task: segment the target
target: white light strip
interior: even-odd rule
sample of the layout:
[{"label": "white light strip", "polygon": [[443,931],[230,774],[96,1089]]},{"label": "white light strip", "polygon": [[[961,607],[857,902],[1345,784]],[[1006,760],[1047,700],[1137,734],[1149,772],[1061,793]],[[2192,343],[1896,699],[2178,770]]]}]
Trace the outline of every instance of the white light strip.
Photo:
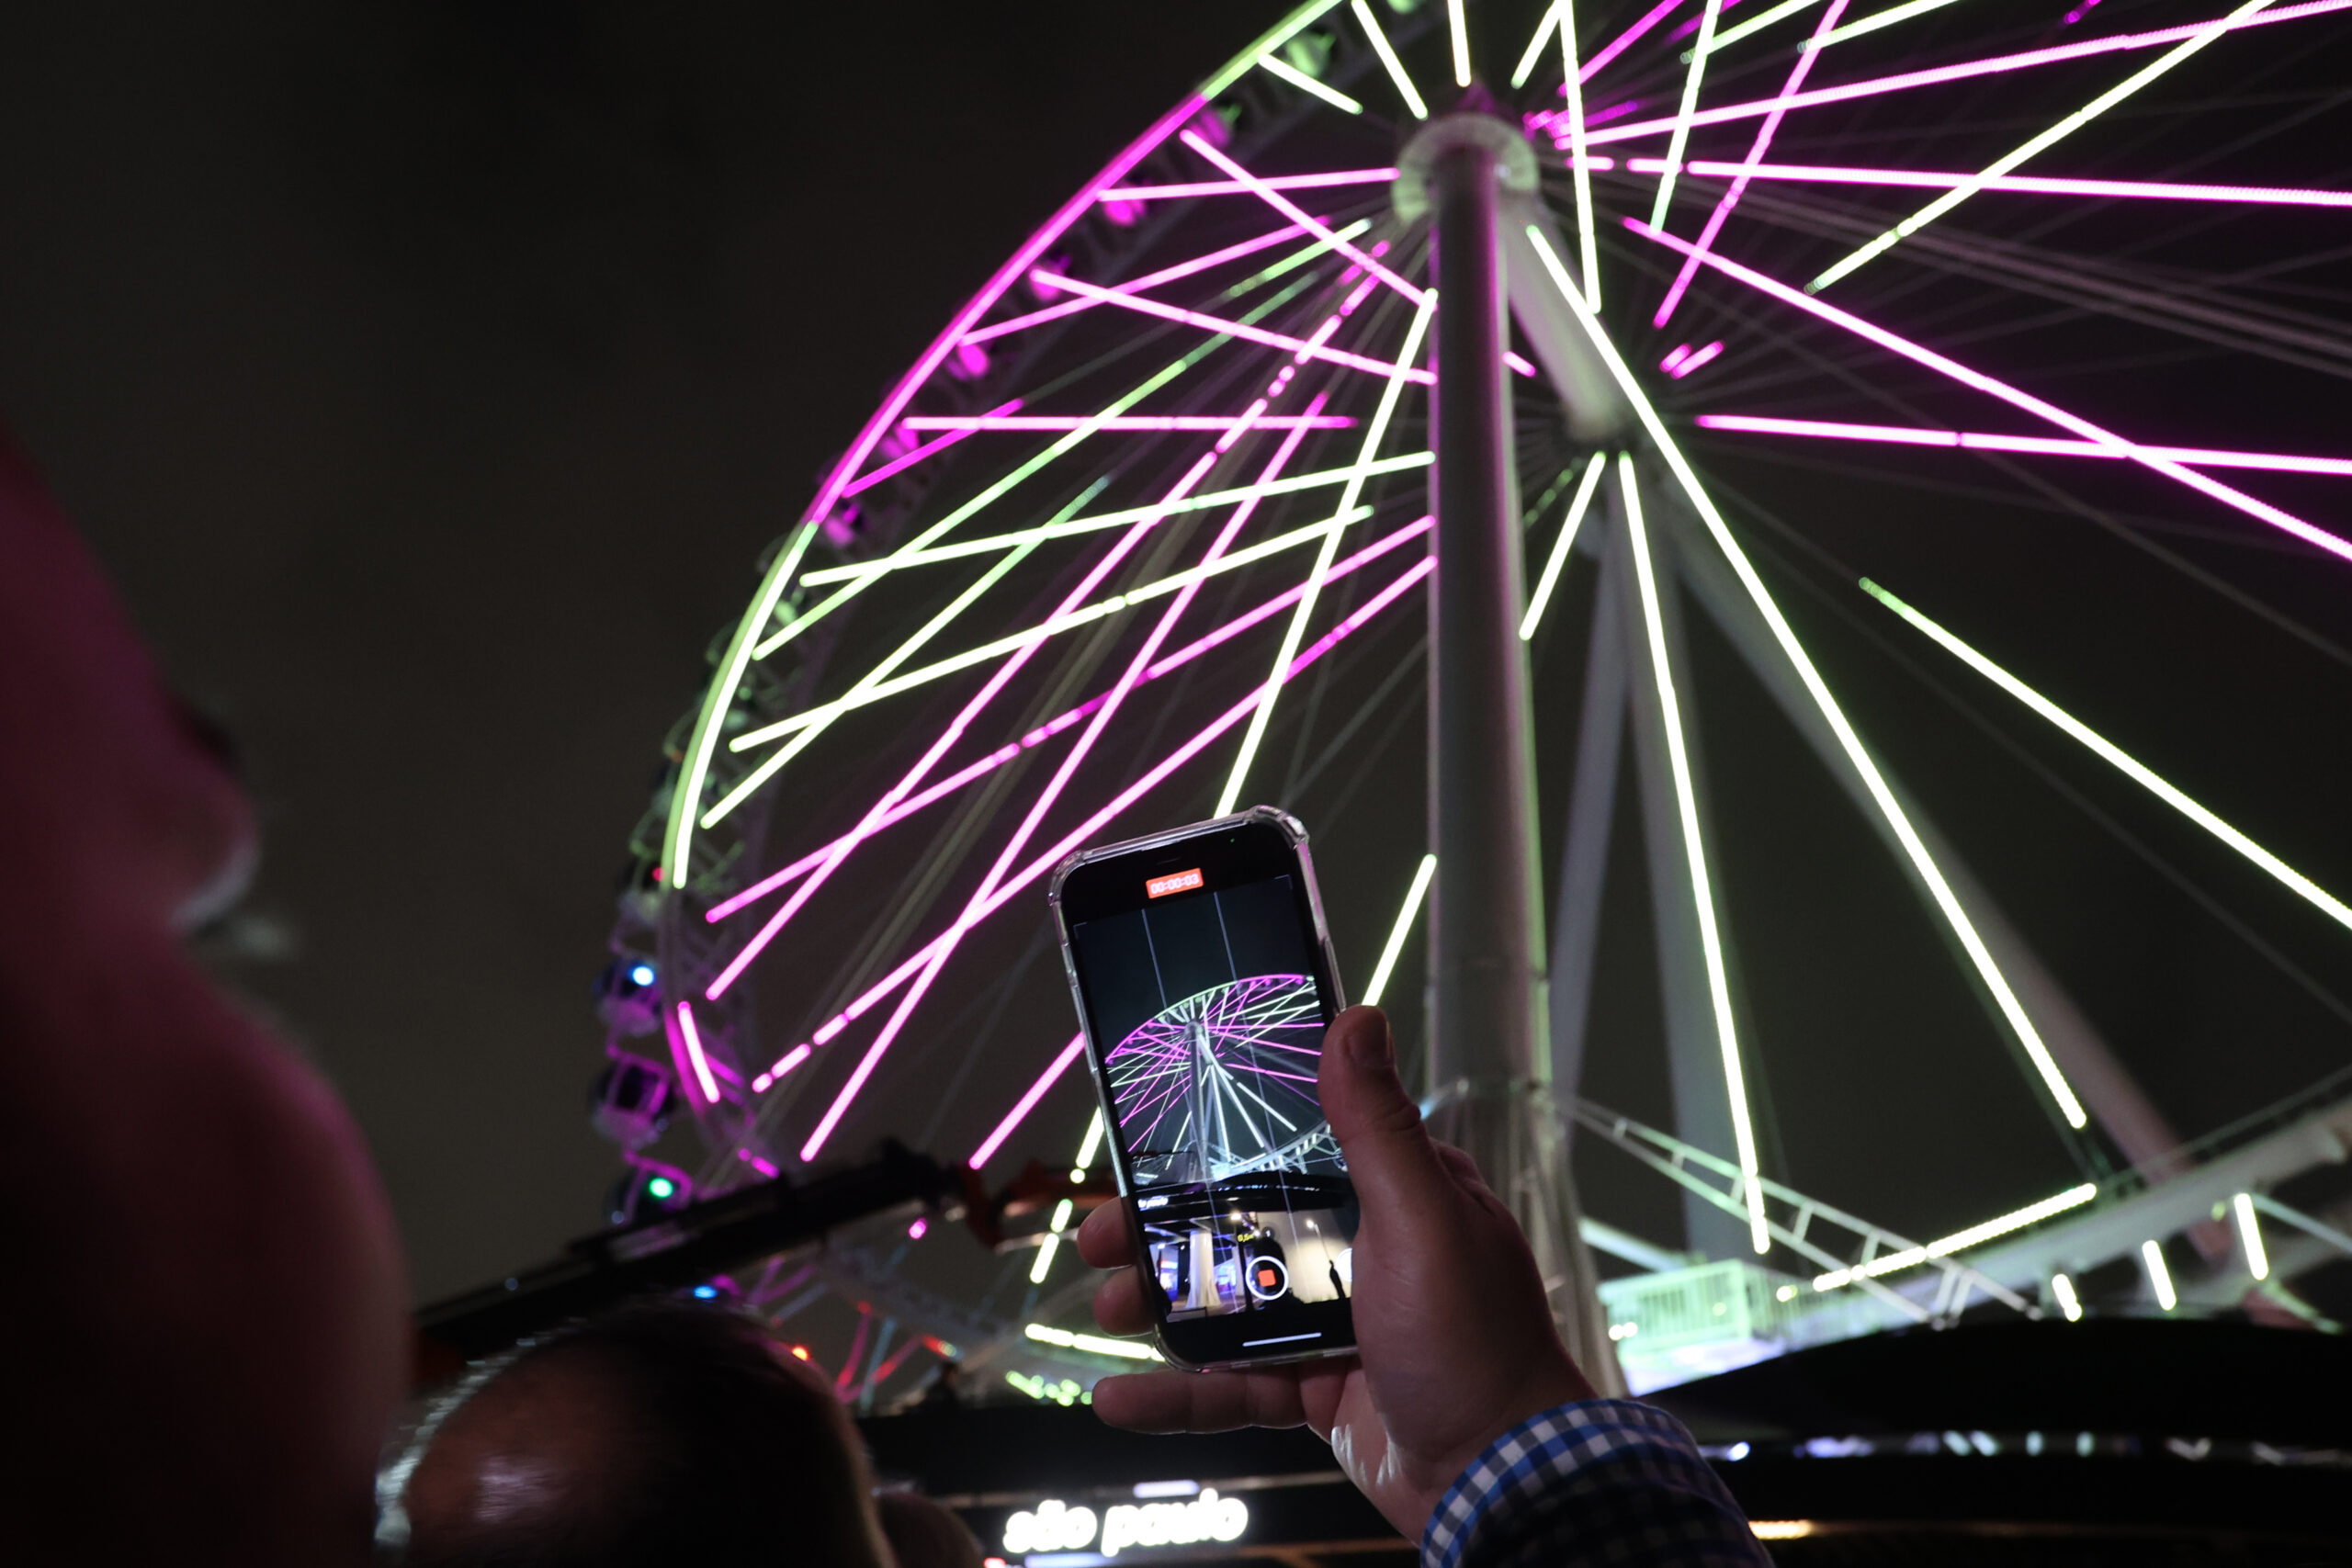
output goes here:
[{"label": "white light strip", "polygon": [[1816,48],[1866,34],[1953,4],[1955,0],[1911,0],[1905,4],[1869,15],[1838,28],[1817,39]]},{"label": "white light strip", "polygon": [[1075,1168],[1079,1170],[1090,1169],[1102,1140],[1105,1129],[1102,1113],[1099,1107],[1093,1112],[1075,1159]]},{"label": "white light strip", "polygon": [[1385,942],[1362,999],[1363,1005],[1379,1006],[1402,949],[1412,931],[1436,867],[1436,855],[1425,854],[1419,865],[1404,902]]},{"label": "white light strip", "polygon": [[1031,1284],[1042,1283],[1046,1277],[1055,1255],[1074,1208],[1074,1201],[1064,1197],[1057,1205],[1029,1276]]},{"label": "white light strip", "polygon": [[1655,197],[1650,220],[1652,228],[1664,228],[1678,172],[1689,140],[1690,123],[1723,0],[1706,0],[1698,36],[1689,62],[1681,99],[1665,158],[1666,166]]},{"label": "white light strip", "polygon": [[1863,579],[1863,590],[1962,661],[2225,843],[2343,926],[2352,930],[2352,909],[2340,901],[1951,634],[1871,580]]},{"label": "white light strip", "polygon": [[2141,1253],[2150,1284],[2161,1309],[2167,1314],[2174,1311],[2177,1303],[2177,1299],[2160,1243],[2151,1238],[2142,1243]]},{"label": "white light strip", "polygon": [[[1364,481],[1375,468],[1374,458],[1407,382],[1401,375],[1388,378],[1340,501],[1298,602],[1286,626],[1280,651],[1255,705],[1247,731],[1212,817],[1231,813],[1268,726],[1292,660],[1296,656],[1339,542],[1341,519],[1356,507]],[[1396,366],[1401,370],[1415,363],[1437,303],[1436,292],[1424,292]]]},{"label": "white light strip", "polygon": [[1144,1344],[1086,1334],[1079,1334],[1038,1324],[1029,1324],[1023,1328],[1028,1338],[1057,1347],[1078,1349],[1098,1354],[1141,1360],[1158,1361],[1163,1359],[1158,1351]]},{"label": "white light strip", "polygon": [[1691,884],[1706,976],[1720,1048],[1752,1244],[1757,1254],[1768,1253],[1770,1244],[1758,1158],[1739,1053],[1726,970],[1695,799],[1695,792],[1665,637],[1660,603],[1646,537],[1634,467],[1629,454],[1619,455],[1618,475],[1675,793],[1676,803]]},{"label": "white light strip", "polygon": [[2233,1198],[2233,1207],[2251,1277],[2256,1280],[2267,1280],[2269,1273],[2269,1265],[2257,1218],[2250,1193],[2240,1192]]},{"label": "white light strip", "polygon": [[929,548],[897,551],[882,559],[817,570],[805,575],[802,581],[819,585],[875,576],[916,566],[934,564],[1021,546],[1124,526],[1148,516],[1170,516],[1306,490],[1346,484],[1362,475],[1371,477],[1430,466],[1434,462],[1434,454],[1424,450],[1381,460],[1365,468],[1359,466],[1326,470],[1189,497],[1172,505],[1144,506],[1056,521],[1039,526]]},{"label": "white light strip", "polygon": [[[1565,0],[1555,0],[1541,18],[1510,77],[1510,85],[1514,90],[1523,87],[1555,27],[1560,24]],[[1574,79],[1572,71],[1569,79],[1572,84]]]},{"label": "white light strip", "polygon": [[2052,1291],[2067,1322],[2077,1322],[2083,1315],[2083,1309],[2074,1283],[2068,1276],[2062,1272],[2053,1275],[2051,1281]]},{"label": "white light strip", "polygon": [[1270,51],[1260,56],[1256,62],[1260,68],[1351,115],[1362,115],[1364,107],[1350,96],[1328,86],[1314,77],[1295,68]]},{"label": "white light strip", "polygon": [[1532,637],[1566,562],[1582,521],[1607,464],[1603,456],[1596,452],[1590,459],[1569,506],[1566,515],[1526,608],[1519,632],[1523,642]]},{"label": "white light strip", "polygon": [[[1804,287],[1807,293],[1817,293],[1954,209],[1982,189],[1986,181],[2002,176],[2163,75],[2272,4],[2274,0],[2248,0],[2238,9],[2208,24],[2205,28],[2081,107],[1988,165],[1976,175],[1956,186],[1829,267]],[[1668,153],[1669,159],[1680,159],[1679,141]]]},{"label": "white light strip", "polygon": [[1814,1289],[1824,1292],[1838,1289],[1858,1279],[1871,1279],[1949,1256],[2091,1201],[2098,1192],[2095,1184],[2084,1183],[2056,1195],[1922,1246],[1888,1253],[1851,1268],[1831,1271],[1815,1279]]},{"label": "white light strip", "polygon": [[1447,0],[1449,25],[1456,86],[1466,88],[1472,84],[1473,74],[1465,14],[1465,0]]},{"label": "white light strip", "polygon": [[1601,289],[1596,232],[1596,211],[1590,186],[1590,162],[1587,155],[1587,130],[1580,68],[1577,50],[1575,16],[1571,0],[1559,0],[1566,106],[1568,116],[1572,183],[1577,223],[1581,276],[1587,306],[1596,312],[1601,308]]},{"label": "white light strip", "polygon": [[1711,45],[1711,51],[1719,51],[1755,32],[1821,2],[1821,0],[1784,0],[1781,4],[1717,35]]},{"label": "white light strip", "polygon": [[1563,298],[1617,381],[1695,511],[1724,555],[1879,809],[2069,1123],[2075,1130],[2087,1126],[2087,1116],[1978,932],[1810,659],[1625,362],[1591,313],[1584,310],[1559,261],[1538,229],[1529,233]]},{"label": "white light strip", "polygon": [[1416,119],[1427,119],[1429,112],[1427,106],[1416,89],[1389,40],[1364,0],[1351,0],[1351,7],[1408,110]]}]

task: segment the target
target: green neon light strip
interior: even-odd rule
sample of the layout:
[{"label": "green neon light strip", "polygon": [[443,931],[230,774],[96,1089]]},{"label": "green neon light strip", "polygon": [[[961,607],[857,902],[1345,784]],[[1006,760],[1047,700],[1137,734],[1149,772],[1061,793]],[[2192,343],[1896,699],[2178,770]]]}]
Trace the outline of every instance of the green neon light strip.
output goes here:
[{"label": "green neon light strip", "polygon": [[1436,869],[1436,855],[1425,854],[1419,865],[1401,908],[1384,946],[1372,976],[1361,999],[1364,1005],[1379,1006],[1404,945],[1412,931]]},{"label": "green neon light strip", "polygon": [[1256,60],[1257,66],[1282,80],[1351,115],[1362,115],[1364,106],[1346,95],[1328,86],[1317,79],[1297,69],[1272,53],[1262,53]]},{"label": "green neon light strip", "polygon": [[1577,222],[1581,274],[1588,307],[1597,312],[1602,305],[1595,214],[1587,150],[1585,116],[1580,67],[1576,42],[1576,21],[1571,0],[1560,0],[1561,30],[1566,100],[1569,119],[1572,181]]},{"label": "green neon light strip", "polygon": [[1953,4],[1956,0],[1909,0],[1908,4],[1901,5],[1864,17],[1837,28],[1815,40],[1815,48],[1861,36]]},{"label": "green neon light strip", "polygon": [[1311,0],[1301,6],[1201,85],[1196,92],[1203,100],[1214,100],[1257,64],[1260,56],[1276,51],[1285,42],[1339,6],[1342,0]]},{"label": "green neon light strip", "polygon": [[1860,582],[1864,591],[1963,662],[2221,840],[2338,923],[2352,930],[2352,909],[2327,892],[1932,620],[1871,580]]},{"label": "green neon light strip", "polygon": [[1408,109],[1416,119],[1426,119],[1430,114],[1427,106],[1418,92],[1388,39],[1364,0],[1351,0],[1351,7]]},{"label": "green neon light strip", "polygon": [[1681,719],[1666,644],[1662,615],[1633,461],[1630,455],[1620,454],[1617,466],[1638,591],[1667,743],[1677,807],[1692,887],[1709,991],[1716,1026],[1753,1247],[1758,1254],[1768,1253],[1770,1244],[1760,1171],[1721,939]]},{"label": "green neon light strip", "polygon": [[771,621],[818,528],[816,523],[804,523],[771,568],[749,612],[740,623],[719,664],[719,671],[706,697],[672,801],[670,833],[662,872],[665,886],[683,887],[689,875],[691,847],[696,811],[723,718],[756,650],[754,638]]},{"label": "green neon light strip", "polygon": [[1523,641],[1532,637],[1563,570],[1582,521],[1605,468],[1605,457],[1596,452],[1589,460],[1566,513],[1566,517],[1523,616],[1519,634]]},{"label": "green neon light strip", "polygon": [[2086,1112],[1962,907],[1856,733],[1637,380],[1596,319],[1583,306],[1540,229],[1529,228],[1530,236],[1561,295],[1615,378],[1694,510],[1727,559],[1904,851],[2070,1126],[2079,1130],[2088,1124]]},{"label": "green neon light strip", "polygon": [[[1235,286],[1217,298],[1220,303],[1231,300],[1326,254],[1329,248],[1318,242],[1303,247]],[[1335,231],[1336,238],[1351,241],[1374,226],[1374,220],[1361,219]],[[1131,288],[1145,286],[1145,279],[1126,286]],[[1243,319],[1252,321],[1259,319],[1253,316]]]},{"label": "green neon light strip", "polygon": [[[1284,632],[1280,652],[1260,694],[1238,753],[1212,816],[1231,813],[1265,732],[1292,660],[1297,654],[1324,580],[1335,554],[1344,520],[1356,507],[1364,484],[1378,466],[1374,459],[1407,381],[1401,375],[1388,379],[1333,519],[1324,525],[1325,534],[1314,566]],[[1399,371],[1416,363],[1436,304],[1436,290],[1424,291],[1396,364]]]},{"label": "green neon light strip", "polygon": [[1456,87],[1468,88],[1474,78],[1465,12],[1464,0],[1447,0],[1449,28]]},{"label": "green neon light strip", "polygon": [[1510,77],[1510,85],[1513,89],[1523,88],[1554,28],[1561,22],[1562,0],[1555,1],[1543,15]]},{"label": "green neon light strip", "polygon": [[1706,0],[1700,28],[1690,60],[1678,114],[1672,130],[1650,219],[1652,228],[1664,228],[1679,169],[1682,161],[1708,55],[1712,49],[1714,30],[1721,9],[1721,0]]},{"label": "green neon light strip", "polygon": [[[1025,548],[1012,552],[979,578],[865,676],[828,711],[809,716],[797,739],[763,761],[705,814],[701,827],[715,827],[805,750],[842,714],[888,694],[897,685],[889,678],[892,672],[933,638],[1031,552]],[[1099,479],[1065,507],[1065,514],[1082,506],[1110,482],[1107,476]],[[731,750],[745,750],[741,738],[730,743]]]},{"label": "green neon light strip", "polygon": [[[827,725],[844,712],[895,695],[1097,621],[1217,575],[1235,570],[1301,545],[1320,541],[1331,532],[1334,519],[1324,519],[1235,552],[1071,611],[989,644],[921,668],[734,738],[729,749],[741,751],[814,726]],[[1336,520],[1341,527],[1374,515],[1373,506],[1359,506]]]},{"label": "green neon light strip", "polygon": [[1346,483],[1363,475],[1378,475],[1430,466],[1434,454],[1425,451],[1383,460],[1363,470],[1354,468],[1333,469],[1191,497],[1173,505],[1140,507],[1051,523],[1028,529],[962,541],[954,545],[810,572],[803,581],[816,585],[870,577],[895,570],[1123,526],[1148,516],[1181,514],[1271,496]]},{"label": "green neon light strip", "polygon": [[1759,30],[1822,2],[1822,0],[1785,0],[1782,4],[1718,34],[1712,42],[1711,52],[1720,51]]},{"label": "green neon light strip", "polygon": [[[1806,286],[1806,293],[1815,293],[1844,277],[1977,194],[1990,181],[2002,176],[2165,74],[2272,4],[2274,0],[2249,0],[2236,10],[2219,18],[2082,107],[2026,141],[1824,271]],[[1679,161],[1679,150],[1668,152],[1669,159]]]}]

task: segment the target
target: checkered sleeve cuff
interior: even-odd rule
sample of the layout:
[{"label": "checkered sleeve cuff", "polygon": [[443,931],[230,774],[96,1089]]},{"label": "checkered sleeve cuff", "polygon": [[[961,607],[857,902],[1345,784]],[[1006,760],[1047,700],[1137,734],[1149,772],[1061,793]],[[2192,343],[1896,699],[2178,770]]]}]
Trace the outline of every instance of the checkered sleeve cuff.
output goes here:
[{"label": "checkered sleeve cuff", "polygon": [[1423,1536],[1422,1568],[1566,1568],[1569,1565],[1640,1564],[1646,1568],[1769,1568],[1770,1562],[1736,1504],[1701,1455],[1688,1430],[1666,1412],[1629,1399],[1573,1402],[1541,1414],[1502,1437],[1472,1463],[1441,1500]]}]

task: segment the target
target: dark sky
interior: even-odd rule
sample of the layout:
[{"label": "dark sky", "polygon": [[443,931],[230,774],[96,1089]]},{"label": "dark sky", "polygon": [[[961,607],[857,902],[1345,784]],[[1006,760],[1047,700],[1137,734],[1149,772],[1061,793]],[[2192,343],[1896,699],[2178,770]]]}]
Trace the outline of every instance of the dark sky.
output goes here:
[{"label": "dark sky", "polygon": [[667,729],[695,698],[707,639],[739,611],[754,557],[804,502],[813,478],[957,301],[1109,152],[1279,11],[1273,4],[956,6],[791,6],[717,0],[660,7],[544,0],[378,6],[252,2],[192,8],[152,4],[10,7],[0,28],[0,409],[94,542],[175,679],[240,737],[266,821],[266,863],[250,907],[293,951],[233,973],[323,1066],[358,1114],[400,1213],[420,1295],[444,1294],[534,1258],[594,1225],[614,1158],[583,1120],[603,1035],[587,992],[613,919],[612,890]]},{"label": "dark sky", "polygon": [[[1113,151],[1285,8],[1274,3],[839,6],[562,4],[255,4],[19,6],[0,22],[0,410],[94,541],[175,680],[239,736],[266,818],[266,863],[225,966],[325,1066],[373,1140],[426,1298],[503,1273],[594,1224],[615,1162],[582,1114],[603,1034],[587,994],[614,920],[614,886],[667,733],[702,685],[707,643],[741,611],[758,554],[804,505],[814,479],[959,300]],[[2326,887],[2352,888],[2339,801],[2352,657],[2300,641],[2126,541],[2159,544],[2338,645],[2352,643],[2345,570],[2150,481],[2063,479],[2115,521],[1969,458],[1764,448],[1721,435],[1691,444],[1856,718],[2181,1127],[2202,1133],[2347,1061],[2344,933],[1895,628],[1850,589],[1866,569],[1999,647]],[[2015,1084],[1955,1055],[1998,1041],[1876,842],[1702,618],[1690,615],[1696,734],[1712,768],[1736,960],[1772,1077],[1758,1091],[1767,1145],[1796,1185],[1864,1170],[1921,1226],[1977,1217],[1985,1170],[2010,1157],[1938,1083],[2016,1100]],[[2169,439],[2343,455],[2342,379],[2209,360],[2116,358],[2105,338],[2009,333],[1972,351],[1987,367]],[[2233,84],[2188,85],[2144,118],[2122,116],[2069,167],[2120,175],[2345,186],[2341,111],[2214,164],[2242,121],[2288,121],[2344,80],[2342,29]],[[1653,1027],[1637,840],[1621,820],[1599,1006],[1623,1039]],[[1756,354],[1669,393],[1671,417],[1719,406],[1885,418],[1868,400],[1774,404],[1779,360]],[[1857,297],[1961,342],[1970,303],[1943,276],[1890,274]],[[1655,1064],[1623,1052],[1589,1087],[1638,1112],[1659,1097]],[[2256,251],[2305,256],[2340,243],[2336,214],[2286,220]],[[1770,334],[1788,325],[1713,295],[1677,332]],[[2018,112],[1990,86],[1953,110],[1957,158]],[[2181,219],[2155,264],[2250,266]],[[2342,481],[2279,480],[2261,491],[2340,526]],[[1582,633],[1538,643],[1538,683],[1575,681]],[[2304,309],[2340,319],[2342,266],[2299,275]],[[1367,904],[1333,914],[1345,966],[1387,914]],[[1662,1187],[1610,1217],[1673,1224]],[[1560,621],[1579,626],[1591,589],[1581,567],[1564,587]],[[1565,718],[1540,737],[1545,777],[1565,777]],[[2108,14],[2182,20],[2209,11],[2112,0]],[[2095,226],[2051,241],[2091,254],[2132,240]],[[2012,426],[1925,392],[1937,417]],[[1849,354],[1838,371],[1890,385],[1883,365]],[[2055,1178],[2022,1165],[2006,1173],[2029,1196]],[[2014,1134],[2058,1170],[2042,1127]],[[1835,133],[1871,146],[1867,107]]]}]

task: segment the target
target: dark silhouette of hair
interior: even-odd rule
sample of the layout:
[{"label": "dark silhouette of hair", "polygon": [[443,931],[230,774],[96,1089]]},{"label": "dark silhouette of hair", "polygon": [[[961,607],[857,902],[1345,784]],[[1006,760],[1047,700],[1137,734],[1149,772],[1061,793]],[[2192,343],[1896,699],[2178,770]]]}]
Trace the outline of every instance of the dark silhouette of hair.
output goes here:
[{"label": "dark silhouette of hair", "polygon": [[810,1371],[785,1361],[754,1321],[723,1309],[665,1302],[633,1305],[548,1337],[499,1371],[437,1423],[404,1491],[409,1540],[395,1559],[414,1568],[620,1568],[700,1562],[888,1568],[863,1450],[833,1392]]},{"label": "dark silhouette of hair", "polygon": [[943,1505],[912,1492],[892,1491],[876,1494],[875,1500],[882,1528],[899,1568],[983,1568],[985,1554],[977,1538],[955,1513]]}]

